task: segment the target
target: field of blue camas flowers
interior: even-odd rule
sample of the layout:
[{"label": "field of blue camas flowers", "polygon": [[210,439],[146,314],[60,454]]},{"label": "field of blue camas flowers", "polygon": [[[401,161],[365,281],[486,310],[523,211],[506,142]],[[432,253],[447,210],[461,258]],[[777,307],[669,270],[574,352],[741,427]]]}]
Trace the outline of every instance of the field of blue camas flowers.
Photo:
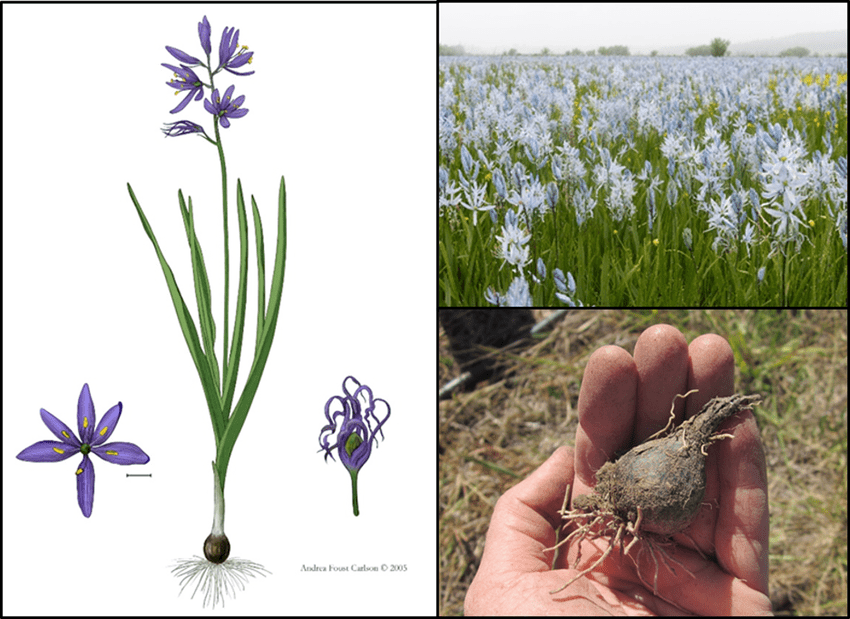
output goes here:
[{"label": "field of blue camas flowers", "polygon": [[847,298],[847,58],[794,59],[549,57],[545,58],[441,58],[439,76],[439,289],[440,305],[649,305],[844,306]]}]

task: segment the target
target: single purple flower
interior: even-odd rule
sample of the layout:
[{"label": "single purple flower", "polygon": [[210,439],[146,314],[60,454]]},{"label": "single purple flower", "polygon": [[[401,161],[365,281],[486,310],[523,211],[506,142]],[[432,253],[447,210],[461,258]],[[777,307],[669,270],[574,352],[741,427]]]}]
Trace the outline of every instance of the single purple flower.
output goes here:
[{"label": "single purple flower", "polygon": [[239,30],[225,28],[223,32],[219,50],[220,60],[220,64],[216,71],[222,68],[233,74],[246,76],[254,73],[254,71],[243,73],[234,71],[231,69],[241,67],[246,64],[252,62],[253,52],[245,52],[248,48],[244,45],[240,48],[238,44]]},{"label": "single purple flower", "polygon": [[185,108],[194,95],[195,101],[200,100],[203,96],[203,84],[195,72],[190,68],[184,65],[179,68],[165,63],[161,64],[174,72],[175,78],[165,84],[177,90],[176,95],[182,92],[188,91],[187,95],[179,105],[169,113],[176,114]]},{"label": "single purple flower", "polygon": [[200,125],[190,121],[184,120],[164,125],[168,128],[162,129],[166,136],[179,136],[194,133],[200,133],[209,139],[205,132],[204,128]]},{"label": "single purple flower", "polygon": [[227,129],[230,125],[229,118],[239,118],[244,116],[248,113],[249,109],[238,109],[245,100],[245,96],[242,95],[231,101],[235,86],[231,85],[226,91],[223,99],[220,97],[218,89],[214,90],[211,98],[212,102],[205,98],[204,105],[206,110],[215,116],[219,117],[222,126]]},{"label": "single purple flower", "polygon": [[[372,391],[367,385],[361,385],[354,377],[348,376],[343,383],[344,396],[332,396],[325,405],[325,416],[329,423],[321,429],[319,440],[321,451],[325,451],[325,461],[329,455],[333,459],[332,451],[336,449],[341,461],[350,474],[352,481],[353,507],[355,517],[359,515],[357,488],[357,476],[359,471],[371,455],[371,447],[373,439],[377,445],[377,434],[384,438],[381,428],[390,416],[390,406],[385,400],[373,397]],[[382,420],[374,412],[378,402],[382,402],[388,409]],[[346,387],[346,381],[350,379],[356,383],[357,388],[352,395]],[[337,400],[343,409],[330,413],[331,405]],[[330,444],[330,438],[335,438],[334,444]],[[365,406],[359,400],[362,395]]]},{"label": "single purple flower", "polygon": [[109,409],[99,424],[95,426],[96,422],[94,407],[90,394],[88,384],[84,384],[78,403],[78,427],[81,440],[61,421],[44,409],[40,411],[43,422],[60,441],[40,441],[28,447],[17,455],[17,459],[33,462],[54,462],[64,460],[80,452],[84,455],[76,471],[78,502],[84,516],[89,518],[92,513],[95,475],[93,464],[89,457],[89,453],[94,453],[106,461],[120,465],[137,464],[146,464],[150,458],[135,444],[123,442],[103,444],[111,435],[120,417],[122,409],[121,402]]},{"label": "single purple flower", "polygon": [[211,52],[211,43],[210,39],[211,33],[211,28],[208,20],[206,16],[204,16],[203,21],[198,23],[198,31],[202,47],[208,56]]}]

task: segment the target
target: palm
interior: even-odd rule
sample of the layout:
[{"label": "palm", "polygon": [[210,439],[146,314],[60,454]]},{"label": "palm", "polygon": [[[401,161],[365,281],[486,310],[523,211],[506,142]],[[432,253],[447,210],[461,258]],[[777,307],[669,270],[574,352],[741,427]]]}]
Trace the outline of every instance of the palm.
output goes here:
[{"label": "palm", "polygon": [[[668,559],[646,548],[646,541],[639,542],[626,553],[612,551],[602,563],[558,593],[551,594],[597,560],[608,547],[611,538],[588,539],[568,544],[551,571],[553,553],[544,550],[555,545],[555,530],[561,526],[560,510],[569,483],[573,496],[591,493],[596,471],[612,456],[643,440],[665,425],[674,396],[694,388],[700,391],[677,409],[677,422],[695,413],[711,397],[732,393],[733,359],[727,342],[716,336],[702,336],[688,347],[678,330],[663,325],[647,329],[637,343],[634,359],[619,347],[604,347],[593,354],[586,369],[578,404],[580,425],[576,433],[575,451],[562,447],[530,477],[507,492],[496,505],[480,569],[466,597],[466,614],[512,613],[529,615],[554,613],[643,612],[678,615],[683,610],[699,614],[752,614],[770,611],[767,589],[767,506],[763,455],[752,413],[741,413],[721,426],[736,437],[713,445],[706,462],[707,484],[703,507],[685,533],[674,537],[675,544],[663,547]],[[582,556],[577,569],[572,569],[580,547]],[[700,587],[693,587],[694,577],[699,577]],[[705,556],[692,549],[695,543]]]}]

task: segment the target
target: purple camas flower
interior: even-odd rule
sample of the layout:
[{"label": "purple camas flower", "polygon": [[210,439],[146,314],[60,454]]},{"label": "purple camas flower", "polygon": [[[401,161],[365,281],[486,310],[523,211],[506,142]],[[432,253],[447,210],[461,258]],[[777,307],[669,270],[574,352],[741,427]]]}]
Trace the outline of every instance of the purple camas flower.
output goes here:
[{"label": "purple camas flower", "polygon": [[198,27],[199,37],[202,47],[208,56],[211,52],[211,43],[210,39],[211,33],[211,27],[206,16],[205,15],[201,23],[199,21]]},{"label": "purple camas flower", "polygon": [[[343,383],[344,397],[335,395],[328,400],[325,406],[325,414],[328,424],[321,429],[319,440],[321,451],[325,451],[325,461],[329,455],[333,459],[332,451],[336,449],[341,461],[350,474],[352,481],[353,507],[355,516],[359,515],[357,492],[357,474],[371,455],[371,445],[374,440],[377,446],[377,433],[383,438],[382,427],[390,415],[390,406],[385,400],[373,397],[372,390],[366,385],[361,385],[354,377],[348,376]],[[386,415],[381,419],[374,413],[378,403],[383,403],[387,410]],[[350,379],[358,386],[353,394],[346,388],[346,382]],[[336,400],[343,409],[331,413],[331,408]],[[330,438],[334,438],[334,443],[330,444]]]},{"label": "purple camas flower", "polygon": [[220,63],[217,70],[222,69],[237,75],[251,75],[255,71],[241,73],[231,70],[252,62],[253,52],[245,52],[247,46],[238,47],[238,43],[239,31],[232,28],[229,29],[225,28],[221,39],[219,55],[220,55]]},{"label": "purple camas flower", "polygon": [[53,462],[65,460],[78,453],[83,453],[83,459],[76,470],[78,502],[84,516],[89,518],[92,512],[95,474],[93,464],[88,454],[92,453],[109,462],[121,465],[144,464],[151,458],[135,444],[122,442],[103,444],[110,436],[116,427],[122,411],[122,402],[109,409],[98,426],[88,384],[85,384],[78,400],[78,427],[80,435],[79,440],[70,428],[46,410],[41,409],[42,420],[48,428],[61,441],[40,441],[21,451],[17,456],[19,460],[34,462]]},{"label": "purple camas flower", "polygon": [[169,128],[162,130],[168,136],[178,136],[193,133],[201,133],[206,135],[205,131],[202,126],[186,120],[172,123],[168,123],[165,125]]},{"label": "purple camas flower", "polygon": [[244,116],[248,113],[249,109],[238,109],[245,99],[245,95],[242,95],[231,101],[235,86],[231,85],[226,91],[223,99],[220,97],[218,89],[214,90],[211,98],[212,102],[208,99],[204,100],[205,109],[212,114],[219,117],[222,127],[227,128],[230,126],[229,118],[239,118]]},{"label": "purple camas flower", "polygon": [[[179,105],[169,112],[174,114],[183,110],[194,96],[194,100],[200,100],[203,96],[203,85],[200,79],[192,69],[182,64],[180,68],[164,63],[161,64],[173,71],[176,79],[173,79],[165,84],[177,90],[177,94],[188,91],[187,95]],[[176,56],[175,51],[180,51],[167,47],[172,54]]]}]

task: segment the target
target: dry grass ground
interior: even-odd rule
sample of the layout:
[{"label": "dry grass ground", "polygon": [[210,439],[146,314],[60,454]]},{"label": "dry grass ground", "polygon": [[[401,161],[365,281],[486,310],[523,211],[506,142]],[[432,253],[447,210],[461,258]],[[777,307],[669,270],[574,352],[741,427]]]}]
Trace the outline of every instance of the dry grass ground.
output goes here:
[{"label": "dry grass ground", "polygon": [[[540,465],[560,445],[573,444],[577,422],[576,406],[584,368],[590,355],[602,345],[615,344],[632,353],[639,334],[652,324],[667,323],[679,329],[689,341],[706,332],[718,333],[730,342],[736,359],[736,393],[761,393],[765,402],[754,410],[767,454],[770,511],[770,594],[776,610],[786,614],[847,616],[847,311],[699,310],[641,311],[573,310],[525,348],[492,353],[508,366],[508,373],[494,382],[480,382],[473,391],[457,391],[440,405],[439,555],[441,615],[461,615],[463,601],[483,551],[488,523],[497,498]],[[460,373],[440,329],[439,385],[443,385]],[[552,310],[535,310],[538,321]]]}]

